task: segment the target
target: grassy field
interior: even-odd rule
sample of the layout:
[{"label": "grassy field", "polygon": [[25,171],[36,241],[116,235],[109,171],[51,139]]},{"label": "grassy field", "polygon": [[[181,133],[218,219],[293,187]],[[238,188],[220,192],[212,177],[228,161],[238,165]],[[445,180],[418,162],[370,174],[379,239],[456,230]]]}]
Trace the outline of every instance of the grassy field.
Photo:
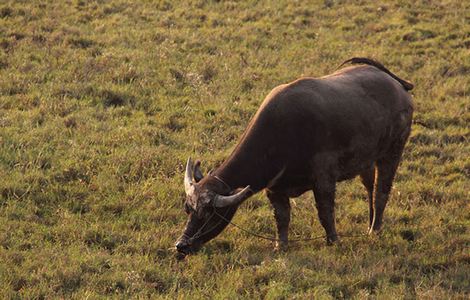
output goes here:
[{"label": "grassy field", "polygon": [[[266,299],[359,298],[468,298],[470,293],[470,142],[470,5],[468,1],[387,1],[380,5],[374,1],[185,1],[178,5],[173,1],[7,1],[0,1],[0,295],[4,298],[167,298]],[[199,252],[181,262],[175,261],[173,246],[185,223],[183,173],[187,156],[201,159],[205,170],[218,166],[232,149],[266,94],[275,86],[303,76],[320,76],[333,72],[342,61],[353,56],[366,56],[379,60],[399,76],[414,83],[415,123],[397,176],[385,218],[385,227],[381,236],[345,238],[333,246],[326,246],[323,240],[293,244],[287,253],[274,253],[272,243],[254,238],[231,226]],[[368,212],[365,190],[357,179],[337,186],[337,227],[340,234],[357,235],[367,232]],[[242,205],[233,222],[262,234],[275,235],[275,227],[270,206],[264,195],[259,193]],[[322,236],[311,192],[293,201],[292,237]]]}]

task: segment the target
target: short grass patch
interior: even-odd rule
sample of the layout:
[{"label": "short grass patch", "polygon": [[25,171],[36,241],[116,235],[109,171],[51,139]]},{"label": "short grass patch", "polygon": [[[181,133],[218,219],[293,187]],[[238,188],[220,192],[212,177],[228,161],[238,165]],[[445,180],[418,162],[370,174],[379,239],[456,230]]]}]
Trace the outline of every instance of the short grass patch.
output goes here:
[{"label": "short grass patch", "polygon": [[[470,6],[464,1],[389,1],[385,3],[370,1],[316,1],[310,2],[274,1],[91,1],[75,0],[71,1],[4,1],[0,3],[0,294],[6,298],[218,298],[222,299],[351,298],[468,298],[470,291],[469,225],[470,125]],[[365,56],[377,59],[398,75],[414,83],[415,121],[385,216],[385,226],[381,236],[346,238],[328,248],[322,240],[293,244],[287,253],[275,253],[270,242],[259,240],[231,227],[204,247],[201,252],[178,263],[171,248],[184,227],[182,174],[187,156],[200,158],[206,171],[219,165],[227,157],[266,94],[274,87],[302,76],[321,76],[333,71],[341,62],[353,56]],[[365,234],[368,218],[365,190],[358,180],[339,184],[337,194],[338,232],[351,235]],[[267,235],[276,233],[269,202],[260,193],[242,205],[233,222]],[[291,235],[304,237],[323,235],[310,192],[294,201]]]}]

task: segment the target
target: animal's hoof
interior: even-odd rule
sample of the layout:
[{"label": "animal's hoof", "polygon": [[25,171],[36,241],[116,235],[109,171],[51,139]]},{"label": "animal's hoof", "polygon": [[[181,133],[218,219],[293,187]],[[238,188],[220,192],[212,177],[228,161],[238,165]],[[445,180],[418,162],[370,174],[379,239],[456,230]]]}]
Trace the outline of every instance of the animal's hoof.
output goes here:
[{"label": "animal's hoof", "polygon": [[330,246],[334,244],[338,241],[338,236],[336,235],[332,235],[334,236],[327,236],[326,241],[327,245]]},{"label": "animal's hoof", "polygon": [[382,229],[381,227],[374,228],[370,227],[368,230],[368,234],[371,235],[379,235],[381,233]]},{"label": "animal's hoof", "polygon": [[288,249],[288,242],[284,242],[276,241],[276,243],[274,249],[277,252],[286,252]]}]

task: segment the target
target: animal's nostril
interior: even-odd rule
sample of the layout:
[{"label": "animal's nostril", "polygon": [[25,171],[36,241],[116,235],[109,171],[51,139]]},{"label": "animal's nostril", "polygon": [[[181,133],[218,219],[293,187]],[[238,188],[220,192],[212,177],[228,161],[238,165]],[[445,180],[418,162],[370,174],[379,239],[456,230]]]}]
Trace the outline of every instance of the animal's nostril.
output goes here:
[{"label": "animal's nostril", "polygon": [[180,240],[180,241],[177,242],[175,246],[177,250],[181,250],[188,247],[190,245],[185,241]]},{"label": "animal's nostril", "polygon": [[181,241],[178,241],[175,245],[175,246],[177,249],[181,249],[183,245]]}]

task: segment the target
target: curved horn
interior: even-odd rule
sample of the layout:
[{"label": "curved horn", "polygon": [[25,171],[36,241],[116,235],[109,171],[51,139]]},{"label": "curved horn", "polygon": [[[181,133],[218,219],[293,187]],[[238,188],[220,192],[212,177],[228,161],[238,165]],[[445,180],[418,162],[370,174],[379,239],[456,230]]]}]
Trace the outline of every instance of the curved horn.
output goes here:
[{"label": "curved horn", "polygon": [[217,207],[223,207],[235,205],[240,203],[247,198],[246,195],[251,192],[250,186],[249,185],[244,188],[244,189],[237,193],[233,195],[227,196],[217,195],[214,199],[214,206]]},{"label": "curved horn", "polygon": [[188,196],[192,194],[194,192],[193,173],[193,163],[191,159],[192,158],[188,158],[187,165],[186,163],[186,168],[184,180],[185,191]]}]

